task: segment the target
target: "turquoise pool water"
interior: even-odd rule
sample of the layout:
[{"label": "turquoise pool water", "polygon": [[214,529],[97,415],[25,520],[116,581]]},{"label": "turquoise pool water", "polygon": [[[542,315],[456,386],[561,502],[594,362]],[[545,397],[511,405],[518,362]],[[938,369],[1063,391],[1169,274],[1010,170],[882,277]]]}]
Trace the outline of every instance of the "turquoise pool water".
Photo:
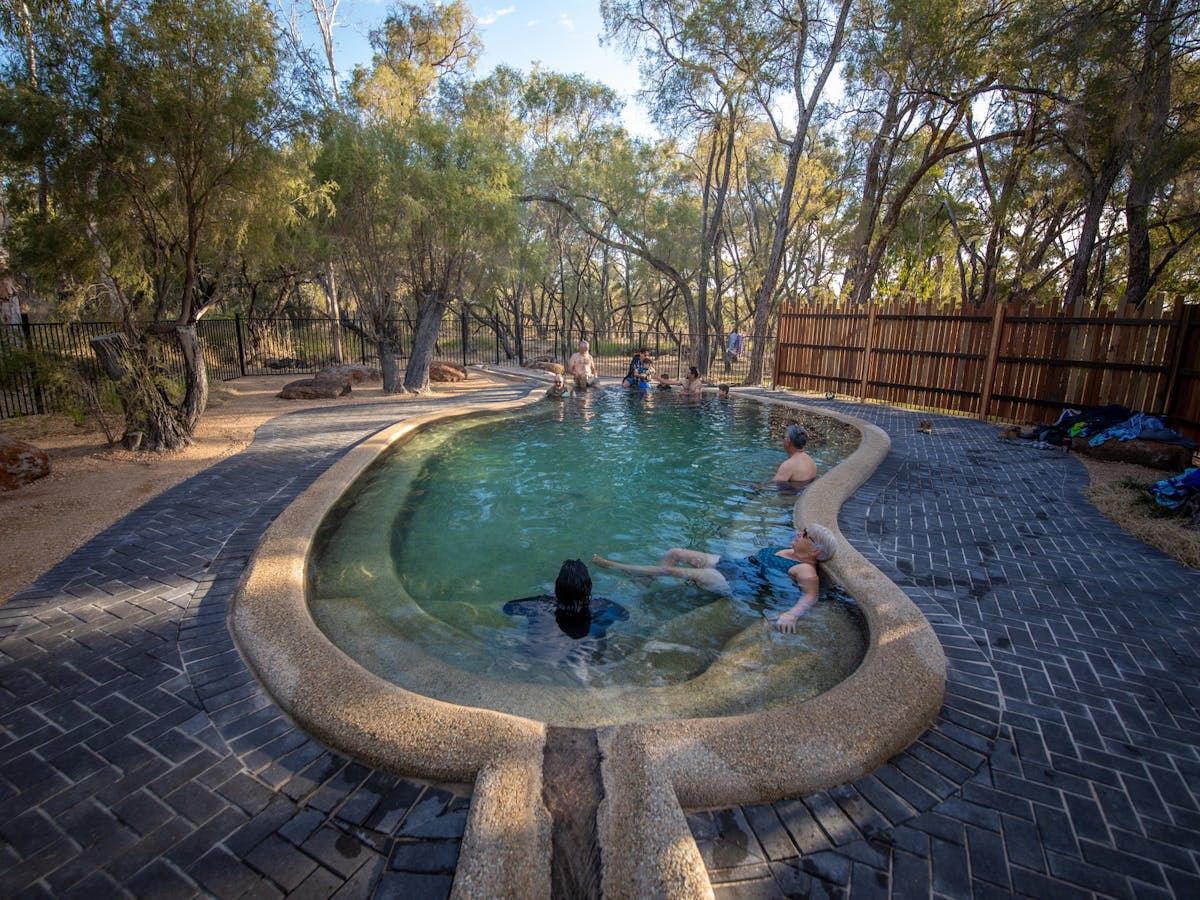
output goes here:
[{"label": "turquoise pool water", "polygon": [[[685,398],[676,392],[608,390],[562,401],[544,401],[519,415],[480,415],[438,423],[401,442],[368,469],[322,522],[310,561],[310,604],[314,617],[334,642],[385,679],[456,703],[480,700],[458,686],[443,693],[427,662],[440,661],[491,682],[607,690],[610,694],[688,684],[732,651],[747,689],[729,708],[705,713],[738,712],[769,705],[782,677],[788,700],[821,692],[854,670],[867,641],[855,604],[833,587],[802,621],[796,635],[781,634],[765,621],[795,603],[799,590],[783,575],[758,585],[751,596],[722,597],[670,579],[631,579],[590,564],[593,552],[629,563],[652,563],[670,546],[692,547],[735,559],[790,542],[795,494],[761,486],[784,458],[780,438],[789,423],[800,420],[810,431],[809,451],[824,472],[856,446],[857,433],[840,423],[758,403]],[[505,613],[507,601],[551,593],[559,565],[567,558],[582,558],[591,569],[595,595],[623,608],[627,617],[612,624],[600,639],[573,640],[548,619]],[[537,716],[515,699],[511,711]]]}]

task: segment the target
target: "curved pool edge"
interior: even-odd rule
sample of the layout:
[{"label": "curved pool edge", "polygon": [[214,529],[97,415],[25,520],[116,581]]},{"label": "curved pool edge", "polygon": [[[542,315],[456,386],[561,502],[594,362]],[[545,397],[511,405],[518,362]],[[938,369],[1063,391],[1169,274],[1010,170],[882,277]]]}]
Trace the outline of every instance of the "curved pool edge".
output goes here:
[{"label": "curved pool edge", "polygon": [[[846,681],[816,698],[754,714],[598,728],[605,792],[597,824],[604,862],[604,893],[610,896],[710,894],[706,871],[681,810],[735,805],[808,794],[855,778],[877,767],[924,732],[943,705],[947,662],[931,627],[908,597],[843,539],[827,568],[861,604],[872,636],[862,664]],[[326,511],[365,467],[394,442],[436,419],[525,406],[541,398],[538,384],[523,399],[502,404],[466,404],[399,423],[356,445],[277,518],[264,536],[234,597],[230,629],[249,665],[281,708],[318,738],[365,761],[404,775],[475,784],[455,882],[455,896],[550,896],[550,822],[542,801],[541,770],[546,726],[520,717],[436,701],[407,691],[366,671],[327,640],[307,611],[305,563],[315,532]],[[794,511],[797,522],[824,524],[839,535],[837,516],[843,502],[871,476],[890,450],[890,440],[882,430],[860,419],[775,398],[754,398],[847,422],[864,435],[858,449],[804,492]]]},{"label": "curved pool edge", "polygon": [[474,784],[455,880],[457,896],[549,897],[551,840],[549,815],[541,800],[545,725],[518,717],[440,702],[407,691],[367,671],[335,647],[316,626],[308,612],[305,581],[308,551],[324,514],[362,470],[392,444],[432,421],[484,411],[521,407],[536,400],[533,389],[524,399],[501,404],[466,404],[408,420],[380,431],[356,445],[274,520],[249,561],[233,600],[229,621],[231,633],[245,661],[280,708],[316,738],[367,763],[392,771],[429,779]]},{"label": "curved pool edge", "polygon": [[794,508],[796,525],[823,524],[840,537],[837,556],[823,566],[860,602],[870,631],[868,650],[857,671],[831,690],[806,701],[745,716],[636,724],[600,729],[605,793],[598,824],[606,859],[621,860],[620,866],[604,866],[606,896],[695,896],[710,893],[706,871],[682,811],[726,807],[808,795],[869,773],[916,740],[930,726],[944,702],[947,665],[943,649],[928,621],[908,596],[842,537],[837,520],[842,505],[875,471],[889,453],[891,441],[882,429],[857,418],[772,398],[768,401],[850,423],[862,433],[861,445],[846,460],[808,487]]}]

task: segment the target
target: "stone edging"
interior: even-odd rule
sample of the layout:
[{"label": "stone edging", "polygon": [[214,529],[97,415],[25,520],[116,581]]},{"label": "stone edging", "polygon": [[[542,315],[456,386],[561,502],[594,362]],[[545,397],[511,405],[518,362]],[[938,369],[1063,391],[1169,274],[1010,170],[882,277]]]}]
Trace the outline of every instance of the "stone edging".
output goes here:
[{"label": "stone edging", "polygon": [[[942,706],[947,661],[930,625],[904,593],[843,539],[827,569],[860,602],[868,621],[871,642],[861,667],[845,681],[812,700],[751,715],[615,726],[599,729],[605,792],[597,825],[605,859],[604,893],[611,896],[707,893],[707,875],[682,811],[806,795],[866,775],[923,733]],[[357,475],[388,446],[434,419],[519,406],[535,401],[540,387],[513,404],[470,406],[407,421],[361,442],[278,517],[260,543],[232,605],[231,630],[249,664],[278,704],[316,737],[373,765],[413,776],[475,784],[455,885],[458,895],[549,897],[551,823],[540,798],[545,725],[510,715],[449,704],[412,694],[366,671],[327,640],[309,617],[305,593],[305,565],[311,540],[324,513]],[[838,535],[837,510],[886,457],[891,443],[882,429],[855,418],[789,403],[782,404],[832,417],[856,427],[863,436],[858,450],[806,490],[795,510],[797,523],[823,523]]]}]

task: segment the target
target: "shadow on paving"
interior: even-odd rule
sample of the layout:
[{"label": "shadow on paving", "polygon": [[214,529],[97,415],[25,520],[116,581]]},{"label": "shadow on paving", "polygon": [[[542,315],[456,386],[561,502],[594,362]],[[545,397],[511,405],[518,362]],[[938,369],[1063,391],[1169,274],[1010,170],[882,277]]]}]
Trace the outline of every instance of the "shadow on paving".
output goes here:
[{"label": "shadow on paving", "polygon": [[[300,411],[280,416],[260,428],[253,446],[153,499],[57,565],[0,610],[0,896],[114,896],[273,895],[437,897],[449,895],[467,813],[467,788],[427,784],[371,769],[328,750],[297,729],[264,694],[241,660],[226,627],[230,601],[248,559],[268,525],[304,489],[354,444],[394,422],[447,404],[429,400]],[[514,399],[514,388],[496,388],[448,402]]]}]

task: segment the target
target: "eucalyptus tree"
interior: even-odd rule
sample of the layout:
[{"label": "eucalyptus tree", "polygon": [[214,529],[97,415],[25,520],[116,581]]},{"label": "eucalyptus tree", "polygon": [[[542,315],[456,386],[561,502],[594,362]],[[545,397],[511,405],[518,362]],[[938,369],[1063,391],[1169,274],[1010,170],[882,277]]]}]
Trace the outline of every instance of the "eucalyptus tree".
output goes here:
[{"label": "eucalyptus tree", "polygon": [[[1200,235],[1200,204],[1194,201],[1178,209],[1176,188],[1185,172],[1195,173],[1200,154],[1200,6],[1182,0],[1142,0],[1136,4],[1132,32],[1134,36],[1130,80],[1129,170],[1124,209],[1128,238],[1125,304],[1140,308],[1145,304],[1153,283],[1174,257]],[[1158,223],[1162,247],[1158,260],[1154,259],[1152,226]]]},{"label": "eucalyptus tree", "polygon": [[972,136],[965,125],[975,104],[995,90],[998,80],[993,50],[1008,23],[1004,6],[989,0],[860,0],[852,25],[846,80],[853,107],[847,139],[851,175],[861,188],[846,249],[848,259],[841,295],[856,305],[869,303],[876,278],[909,208],[932,177],[937,177],[954,158],[980,146],[1010,139],[1020,132],[1013,129],[998,129]]},{"label": "eucalyptus tree", "polygon": [[[38,107],[50,114],[15,120],[26,143],[42,148],[49,201],[43,214],[23,217],[23,264],[43,275],[43,284],[63,296],[108,306],[122,321],[124,331],[93,343],[104,365],[117,381],[125,412],[127,434],[138,433],[146,449],[168,449],[188,443],[205,405],[208,381],[195,323],[226,297],[228,250],[238,244],[247,199],[270,187],[261,178],[292,115],[280,78],[273,18],[262,4],[215,0],[152,0],[141,5],[71,5],[60,60],[65,90],[40,93]],[[182,353],[182,386],[177,386],[158,363],[167,343]],[[39,138],[32,132],[52,119],[53,130]]]},{"label": "eucalyptus tree", "polygon": [[689,330],[696,338],[692,362],[705,372],[708,364],[711,279],[728,195],[736,141],[748,122],[755,84],[762,67],[758,44],[753,40],[751,22],[758,4],[733,0],[694,2],[675,0],[604,0],[601,6],[608,33],[638,56],[646,94],[652,98],[655,120],[678,136],[691,169],[699,216],[693,241],[699,253],[692,286],[676,285],[684,304]]},{"label": "eucalyptus tree", "polygon": [[[767,48],[761,55],[761,74],[757,81],[760,104],[771,125],[777,142],[786,148],[786,162],[771,234],[771,248],[763,278],[755,300],[750,362],[745,384],[761,383],[768,320],[772,311],[778,308],[777,290],[787,245],[796,223],[794,198],[803,157],[807,155],[814,122],[825,99],[826,88],[842,58],[847,32],[845,28],[856,0],[805,0],[801,2],[775,2],[762,5],[757,22],[757,32]],[[776,113],[777,91],[787,91],[795,120],[786,125]]]},{"label": "eucalyptus tree", "polygon": [[[508,240],[515,222],[512,119],[494,98],[504,90],[497,83],[467,81],[478,47],[473,18],[464,3],[399,5],[370,36],[374,53],[370,65],[357,68],[352,76],[353,114],[336,123],[318,174],[338,185],[332,222],[340,257],[362,321],[379,351],[385,391],[427,392],[428,370],[442,319],[450,304],[464,298],[494,244]],[[415,333],[401,387],[396,360],[399,339],[394,325],[402,308],[412,311]]]}]

